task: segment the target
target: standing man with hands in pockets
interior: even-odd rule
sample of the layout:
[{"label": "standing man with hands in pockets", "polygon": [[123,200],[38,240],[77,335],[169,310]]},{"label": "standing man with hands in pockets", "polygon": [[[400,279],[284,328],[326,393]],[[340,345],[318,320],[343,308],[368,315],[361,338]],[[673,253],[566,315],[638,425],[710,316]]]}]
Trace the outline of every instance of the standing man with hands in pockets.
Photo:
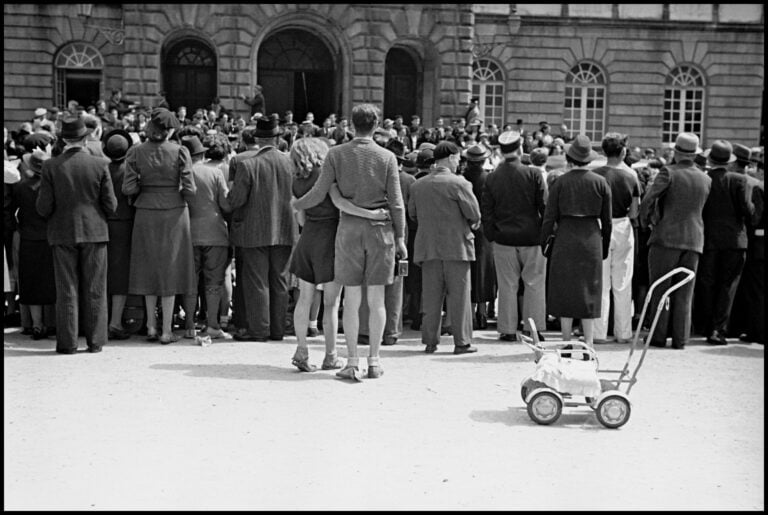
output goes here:
[{"label": "standing man with hands in pockets", "polygon": [[335,182],[342,196],[358,206],[368,209],[389,207],[391,220],[369,220],[342,212],[336,235],[334,269],[334,279],[345,287],[343,325],[348,351],[348,365],[336,374],[344,379],[362,380],[357,347],[359,323],[358,313],[362,295],[362,286],[366,286],[369,315],[370,353],[368,359],[368,378],[377,378],[383,375],[379,354],[386,316],[384,287],[393,282],[396,257],[407,259],[405,240],[405,210],[399,182],[398,167],[394,154],[376,144],[372,136],[379,123],[378,109],[370,104],[359,104],[352,109],[352,122],[357,136],[352,141],[332,147],[328,153],[319,177],[313,188],[300,199],[291,201],[294,209],[307,209],[321,202]]}]

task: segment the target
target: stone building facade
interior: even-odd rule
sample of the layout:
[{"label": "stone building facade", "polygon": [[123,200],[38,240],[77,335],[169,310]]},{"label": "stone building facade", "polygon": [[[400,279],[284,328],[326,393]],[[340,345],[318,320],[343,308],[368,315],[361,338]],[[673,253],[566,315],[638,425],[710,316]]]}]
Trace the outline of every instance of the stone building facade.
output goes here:
[{"label": "stone building facade", "polygon": [[64,105],[70,98],[86,104],[108,97],[112,88],[121,88],[125,97],[146,106],[156,105],[158,92],[165,91],[172,108],[185,103],[190,111],[219,98],[223,107],[245,115],[250,112],[239,96],[252,94],[255,83],[263,86],[269,113],[292,109],[300,121],[309,110],[320,120],[331,111],[347,115],[355,103],[372,102],[381,106],[385,116],[418,114],[428,126],[438,117],[452,118],[464,115],[471,97],[479,97],[484,120],[498,124],[522,122],[529,129],[541,120],[598,138],[609,130],[627,133],[636,145],[661,148],[681,129],[699,132],[704,146],[721,137],[753,146],[762,144],[764,76],[764,9],[762,4],[70,4],[5,4],[4,9],[4,108],[6,128],[13,130],[39,106]]}]

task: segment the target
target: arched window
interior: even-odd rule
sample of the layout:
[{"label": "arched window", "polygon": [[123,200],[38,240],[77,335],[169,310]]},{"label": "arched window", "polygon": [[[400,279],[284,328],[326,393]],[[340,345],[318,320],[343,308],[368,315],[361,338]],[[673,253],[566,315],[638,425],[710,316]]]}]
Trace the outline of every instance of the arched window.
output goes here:
[{"label": "arched window", "polygon": [[701,139],[703,130],[704,80],[702,74],[691,66],[679,66],[670,72],[667,77],[664,95],[663,131],[662,136],[664,144],[674,144],[677,135],[681,132],[691,132],[697,134]]},{"label": "arched window", "polygon": [[479,107],[481,115],[486,127],[492,123],[496,124],[498,127],[502,127],[504,123],[504,104],[505,94],[504,90],[505,86],[504,79],[500,67],[492,61],[487,59],[479,59],[473,63],[472,96],[479,98]]},{"label": "arched window", "polygon": [[81,42],[74,42],[66,45],[59,51],[54,60],[55,77],[54,98],[55,105],[65,109],[68,101],[75,100],[81,105],[85,106],[94,104],[101,96],[101,81],[104,62],[100,52],[90,44]]},{"label": "arched window", "polygon": [[579,64],[571,69],[566,79],[564,121],[572,134],[582,134],[588,136],[593,141],[602,141],[605,122],[605,97],[606,91],[604,74],[600,68],[594,64],[585,62]]}]

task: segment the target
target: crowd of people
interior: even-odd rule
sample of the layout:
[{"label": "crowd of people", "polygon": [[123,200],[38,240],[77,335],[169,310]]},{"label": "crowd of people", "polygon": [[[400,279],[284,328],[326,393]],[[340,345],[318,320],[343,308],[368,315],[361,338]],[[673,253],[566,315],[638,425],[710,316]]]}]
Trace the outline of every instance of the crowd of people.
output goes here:
[{"label": "crowd of people", "polygon": [[[363,380],[358,345],[368,345],[367,378],[381,378],[380,346],[396,344],[405,320],[421,333],[426,353],[437,352],[441,335],[452,334],[455,354],[474,352],[472,330],[487,329],[493,319],[502,342],[546,328],[560,328],[564,342],[580,335],[588,345],[632,339],[649,284],[679,265],[697,272],[696,281],[674,293],[651,339],[651,345],[683,349],[694,331],[713,345],[727,345],[726,336],[763,343],[763,155],[741,144],[717,140],[704,152],[695,133],[679,133],[674,147],[659,153],[631,146],[628,136],[610,131],[597,143],[562,126],[556,135],[546,121],[530,132],[521,124],[485,125],[474,98],[465,116],[423,127],[420,117],[381,119],[377,106],[357,104],[348,118],[331,114],[318,127],[311,112],[298,124],[290,111],[268,114],[259,86],[252,97],[241,97],[252,113],[244,118],[223,108],[217,99],[189,116],[184,106],[171,113],[162,93],[152,111],[125,100],[120,91],[86,109],[71,101],[65,110],[40,108],[15,132],[5,131],[4,242],[6,324],[16,314],[23,333],[37,339],[55,336],[57,353],[75,353],[78,335],[85,335],[89,351],[99,352],[109,339],[126,339],[136,332],[162,344],[201,337],[247,341],[282,340],[286,332],[295,332],[298,345],[291,361],[300,371],[314,372],[306,339],[324,334],[325,354],[321,367],[347,380]],[[336,333],[341,324],[347,345],[347,362],[337,356]]]}]

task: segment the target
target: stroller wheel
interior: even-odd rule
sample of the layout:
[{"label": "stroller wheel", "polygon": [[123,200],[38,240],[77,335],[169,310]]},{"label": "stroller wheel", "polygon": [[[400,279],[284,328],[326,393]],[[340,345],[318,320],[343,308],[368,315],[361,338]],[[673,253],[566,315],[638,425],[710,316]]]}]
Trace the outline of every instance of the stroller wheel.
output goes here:
[{"label": "stroller wheel", "polygon": [[601,400],[596,409],[596,416],[601,424],[608,428],[618,428],[625,424],[629,419],[631,412],[631,408],[628,400],[623,397],[616,395],[610,395]]},{"label": "stroller wheel", "polygon": [[556,394],[550,391],[541,391],[533,396],[527,407],[528,414],[531,419],[538,424],[543,425],[548,425],[554,423],[560,416],[562,412],[562,403]]}]

